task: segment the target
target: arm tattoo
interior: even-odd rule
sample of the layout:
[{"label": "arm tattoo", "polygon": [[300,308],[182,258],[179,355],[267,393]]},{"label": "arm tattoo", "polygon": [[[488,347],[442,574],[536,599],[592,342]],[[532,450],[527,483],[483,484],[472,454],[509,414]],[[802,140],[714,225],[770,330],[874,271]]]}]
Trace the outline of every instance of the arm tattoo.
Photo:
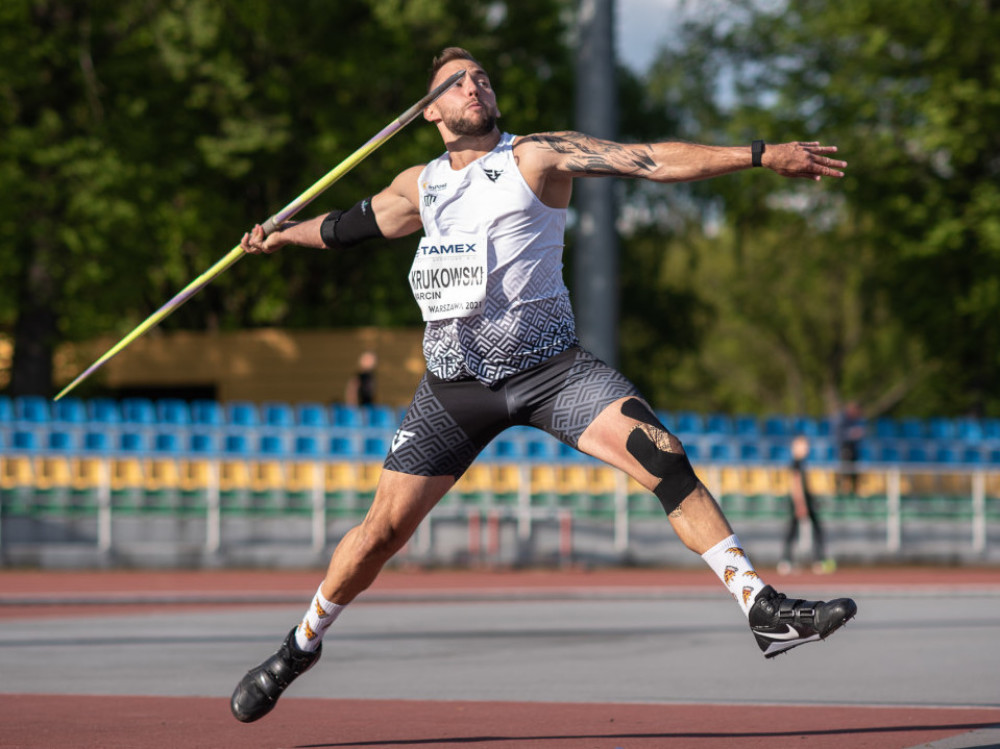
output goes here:
[{"label": "arm tattoo", "polygon": [[643,177],[655,170],[656,164],[652,157],[652,148],[648,145],[625,145],[597,139],[578,132],[555,132],[538,134],[526,137],[524,141],[534,143],[542,147],[567,156],[564,166],[568,171],[589,175],[602,176]]}]

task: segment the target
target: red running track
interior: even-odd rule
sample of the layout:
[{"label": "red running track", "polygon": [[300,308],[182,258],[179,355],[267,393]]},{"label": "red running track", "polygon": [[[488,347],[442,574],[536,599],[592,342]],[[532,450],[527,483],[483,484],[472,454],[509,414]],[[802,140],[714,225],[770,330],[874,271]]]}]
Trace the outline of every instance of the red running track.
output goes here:
[{"label": "red running track", "polygon": [[[386,747],[516,749],[669,749],[713,747],[902,749],[1000,725],[1000,713],[997,709],[683,704],[615,704],[286,699],[276,712],[254,725],[239,725],[229,714],[228,698],[199,698],[0,694],[0,745],[3,749],[201,747],[220,749],[255,747]],[[77,614],[97,616],[135,609],[136,601],[173,608],[280,603],[302,590],[306,599],[323,573],[314,570],[299,572],[0,572],[0,619]],[[370,592],[371,597],[531,593],[611,592],[618,590],[718,589],[713,575],[708,571],[615,570],[590,572],[573,570],[533,572],[386,572]],[[809,586],[809,591],[957,587],[1000,587],[1000,570],[940,569],[843,570],[828,578],[807,576],[782,578],[782,585]],[[247,601],[233,601],[234,593],[246,592]]]}]

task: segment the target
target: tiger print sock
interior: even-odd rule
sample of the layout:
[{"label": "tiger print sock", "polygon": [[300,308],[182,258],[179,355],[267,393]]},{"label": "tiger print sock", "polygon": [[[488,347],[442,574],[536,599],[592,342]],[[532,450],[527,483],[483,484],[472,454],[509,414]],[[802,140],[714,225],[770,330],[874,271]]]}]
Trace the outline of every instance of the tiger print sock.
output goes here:
[{"label": "tiger print sock", "polygon": [[736,535],[732,535],[714,546],[701,556],[717,575],[740,605],[745,615],[749,616],[749,612],[758,593],[765,585],[757,573],[743,549]]}]

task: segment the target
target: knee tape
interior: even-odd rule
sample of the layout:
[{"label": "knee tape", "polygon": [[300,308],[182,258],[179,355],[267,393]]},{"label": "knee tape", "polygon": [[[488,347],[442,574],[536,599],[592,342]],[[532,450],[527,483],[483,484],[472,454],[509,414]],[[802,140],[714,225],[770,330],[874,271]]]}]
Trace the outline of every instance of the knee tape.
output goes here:
[{"label": "knee tape", "polygon": [[[669,433],[650,411],[639,400],[631,399],[622,406],[622,414],[643,422],[633,429],[627,440],[626,447],[629,453],[652,475],[662,479],[653,491],[668,514],[674,512],[681,503],[698,485],[699,481],[686,455],[672,450]],[[640,412],[645,418],[639,418]]]}]

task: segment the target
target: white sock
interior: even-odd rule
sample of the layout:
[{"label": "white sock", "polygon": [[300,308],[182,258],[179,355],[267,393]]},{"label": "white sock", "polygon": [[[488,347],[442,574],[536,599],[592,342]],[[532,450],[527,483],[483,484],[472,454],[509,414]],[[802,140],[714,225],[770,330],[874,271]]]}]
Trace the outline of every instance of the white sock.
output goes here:
[{"label": "white sock", "polygon": [[736,535],[731,535],[704,553],[702,557],[722,581],[741,607],[745,615],[749,616],[749,612],[759,591],[765,586],[742,548]]},{"label": "white sock", "polygon": [[300,650],[312,652],[318,648],[327,629],[337,618],[346,606],[331,602],[324,598],[320,587],[314,597],[302,621],[297,628],[295,638],[296,644]]}]

